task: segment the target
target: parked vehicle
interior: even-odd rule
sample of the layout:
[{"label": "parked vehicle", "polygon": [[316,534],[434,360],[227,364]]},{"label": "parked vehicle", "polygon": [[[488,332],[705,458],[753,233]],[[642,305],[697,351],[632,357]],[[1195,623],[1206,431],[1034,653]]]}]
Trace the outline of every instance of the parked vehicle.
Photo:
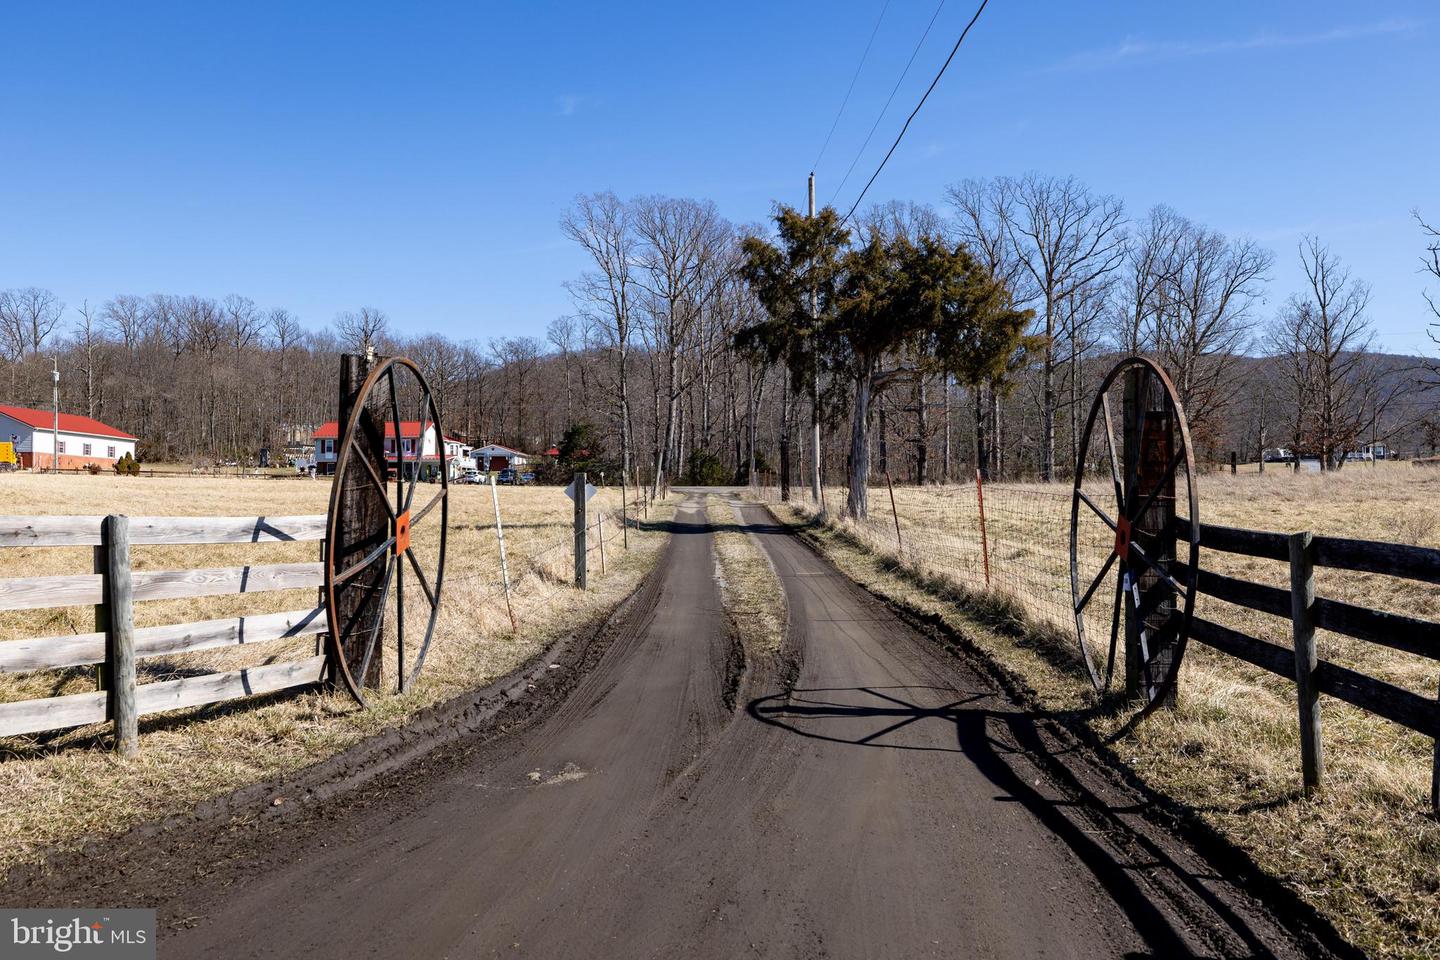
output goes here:
[{"label": "parked vehicle", "polygon": [[513,485],[517,483],[517,474],[515,470],[510,468],[506,468],[501,470],[498,474],[497,479],[498,483],[502,485]]},{"label": "parked vehicle", "polygon": [[18,464],[18,460],[15,450],[15,445],[11,442],[0,443],[0,471],[9,471],[17,469]]},{"label": "parked vehicle", "polygon": [[1265,449],[1263,456],[1264,462],[1269,463],[1293,463],[1295,459],[1294,453],[1285,448]]},{"label": "parked vehicle", "polygon": [[533,472],[526,472],[519,475],[519,483],[524,484],[531,484],[535,482],[536,478],[536,474]]}]

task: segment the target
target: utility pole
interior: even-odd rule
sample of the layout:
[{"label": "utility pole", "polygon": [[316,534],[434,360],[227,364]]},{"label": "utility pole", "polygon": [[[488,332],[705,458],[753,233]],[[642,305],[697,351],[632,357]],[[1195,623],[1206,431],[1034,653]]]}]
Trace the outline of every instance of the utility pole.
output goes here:
[{"label": "utility pole", "polygon": [[53,416],[52,429],[52,473],[59,475],[59,431],[58,427],[59,417],[58,387],[59,381],[58,358],[52,358],[52,412]]},{"label": "utility pole", "polygon": [[[811,293],[811,310],[812,330],[811,334],[812,376],[811,392],[812,408],[811,467],[812,497],[818,508],[822,503],[821,478],[821,435],[818,378],[819,371],[818,356],[815,351],[814,327],[818,322],[818,300],[817,291],[812,282]],[[808,216],[812,221],[815,215],[815,176],[813,170],[808,177]]]}]

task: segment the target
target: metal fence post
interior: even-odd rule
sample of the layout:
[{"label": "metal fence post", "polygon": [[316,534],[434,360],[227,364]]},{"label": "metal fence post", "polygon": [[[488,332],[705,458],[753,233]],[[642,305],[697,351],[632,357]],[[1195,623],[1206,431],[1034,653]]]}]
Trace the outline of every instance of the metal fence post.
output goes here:
[{"label": "metal fence post", "polygon": [[576,588],[583,590],[587,588],[587,504],[585,493],[587,480],[584,472],[575,473],[573,478],[574,526],[574,584]]},{"label": "metal fence post", "polygon": [[904,558],[904,548],[901,530],[891,477],[887,469],[885,474],[896,534],[897,540],[897,549],[902,562]]},{"label": "metal fence post", "polygon": [[106,560],[103,591],[108,620],[107,651],[109,710],[113,725],[115,750],[125,756],[133,756],[138,750],[138,718],[136,698],[136,664],[134,646],[133,603],[128,516],[111,514],[102,521],[102,539]]},{"label": "metal fence post", "polygon": [[1288,539],[1291,583],[1291,603],[1304,790],[1307,795],[1314,793],[1320,786],[1324,770],[1318,691],[1316,683],[1317,657],[1313,611],[1315,594],[1312,535],[1309,531],[1293,533]]},{"label": "metal fence post", "polygon": [[499,557],[502,576],[502,583],[507,609],[513,632],[518,632],[518,625],[513,608],[506,553],[503,532],[503,527],[496,478],[492,475],[490,481],[495,516]]}]

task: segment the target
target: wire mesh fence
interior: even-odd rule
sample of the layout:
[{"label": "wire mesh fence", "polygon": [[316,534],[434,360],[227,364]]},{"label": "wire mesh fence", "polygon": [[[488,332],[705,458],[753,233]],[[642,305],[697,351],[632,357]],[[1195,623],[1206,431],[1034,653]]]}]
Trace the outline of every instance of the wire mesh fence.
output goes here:
[{"label": "wire mesh fence", "polygon": [[[865,519],[843,518],[849,490],[843,486],[826,486],[818,503],[809,487],[792,486],[790,504],[811,518],[825,518],[879,554],[899,560],[918,573],[938,578],[974,593],[989,592],[1013,602],[1035,623],[1067,630],[1074,629],[1068,542],[1071,517],[1071,491],[1068,486],[1031,484],[957,484],[917,486],[890,484],[884,476],[872,477]],[[1082,569],[1097,570],[1111,549],[1113,535],[1081,518],[1078,546]],[[752,488],[761,500],[780,503],[779,487],[769,483]]]}]

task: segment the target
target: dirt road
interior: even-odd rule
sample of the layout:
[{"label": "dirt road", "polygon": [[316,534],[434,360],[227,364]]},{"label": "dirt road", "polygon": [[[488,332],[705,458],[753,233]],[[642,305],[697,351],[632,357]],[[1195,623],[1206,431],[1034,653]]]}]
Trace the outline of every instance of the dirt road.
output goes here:
[{"label": "dirt road", "polygon": [[596,665],[551,712],[397,781],[372,784],[340,817],[308,816],[266,831],[253,845],[226,846],[223,865],[172,864],[141,868],[195,873],[170,904],[161,945],[161,957],[481,957],[594,958],[1314,956],[1324,951],[1142,816],[1139,797],[1003,698],[977,673],[912,630],[796,540],[770,525],[762,507],[744,506],[743,515],[782,577],[789,605],[792,690],[780,684],[785,671],[753,664],[728,707],[732,669],[702,499],[681,507],[672,546],[649,595],[636,604]]}]

